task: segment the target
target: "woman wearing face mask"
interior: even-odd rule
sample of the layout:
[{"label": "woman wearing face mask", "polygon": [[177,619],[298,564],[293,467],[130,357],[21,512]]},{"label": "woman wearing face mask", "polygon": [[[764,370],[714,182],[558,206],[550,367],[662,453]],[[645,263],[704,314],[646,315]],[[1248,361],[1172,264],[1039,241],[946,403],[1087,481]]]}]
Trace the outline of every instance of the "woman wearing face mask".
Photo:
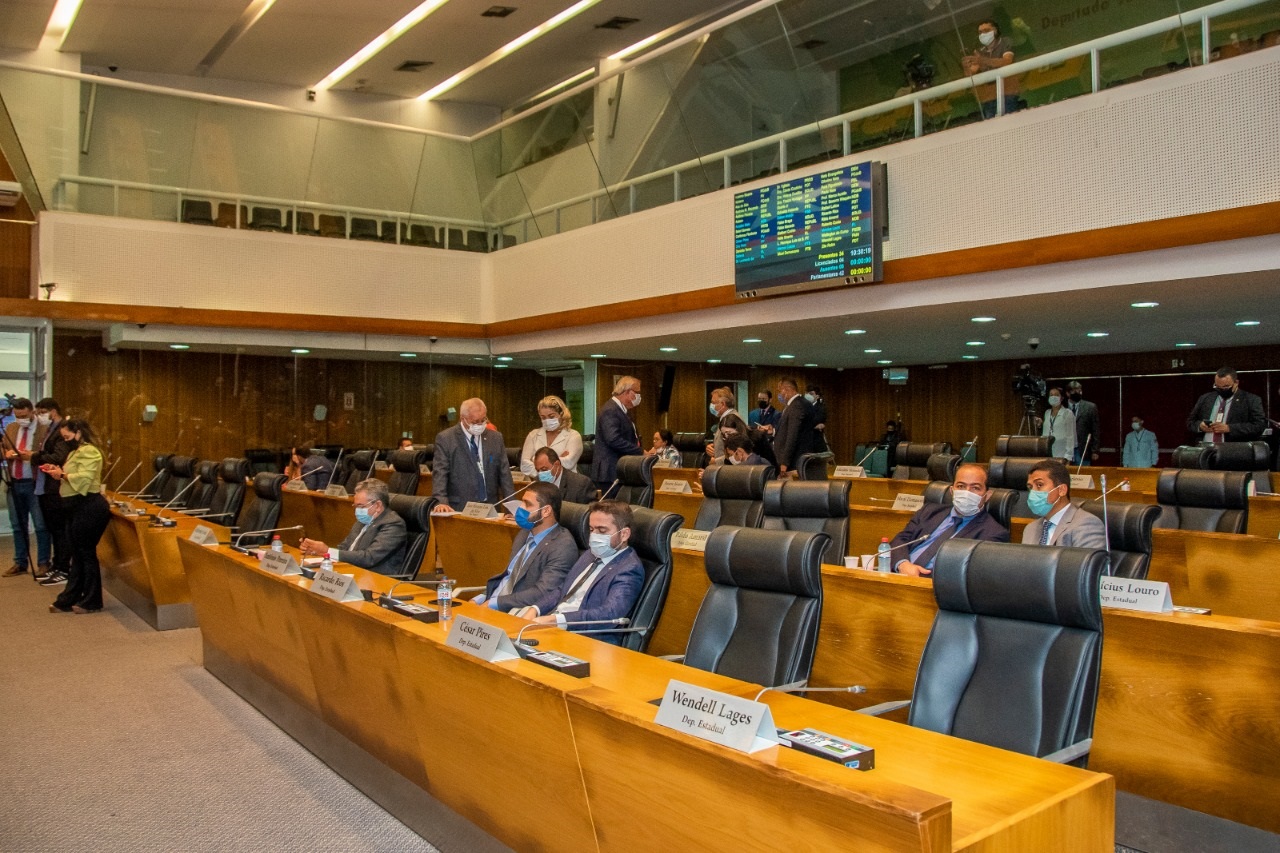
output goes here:
[{"label": "woman wearing face mask", "polygon": [[1048,401],[1050,407],[1045,413],[1042,423],[1042,436],[1053,436],[1051,452],[1053,457],[1070,460],[1074,455],[1076,430],[1074,414],[1063,405],[1064,397],[1061,388],[1055,387],[1050,389]]},{"label": "woman wearing face mask", "polygon": [[542,424],[528,434],[522,448],[520,470],[531,478],[535,478],[537,473],[533,458],[536,451],[543,447],[550,447],[558,453],[562,467],[567,470],[576,471],[576,465],[583,452],[582,434],[572,428],[572,415],[566,403],[556,395],[548,395],[538,403],[538,413]]},{"label": "woman wearing face mask", "polygon": [[95,445],[89,424],[85,420],[73,419],[64,422],[59,429],[71,450],[63,465],[45,464],[40,467],[48,477],[58,481],[72,553],[68,583],[50,608],[51,612],[93,613],[101,610],[103,606],[100,569],[96,549],[110,519],[109,505],[101,493],[103,455]]},{"label": "woman wearing face mask", "polygon": [[674,438],[672,432],[662,428],[653,434],[653,446],[645,452],[646,456],[658,456],[658,464],[663,464],[673,467],[680,467],[682,463],[682,457],[680,452],[674,445]]}]

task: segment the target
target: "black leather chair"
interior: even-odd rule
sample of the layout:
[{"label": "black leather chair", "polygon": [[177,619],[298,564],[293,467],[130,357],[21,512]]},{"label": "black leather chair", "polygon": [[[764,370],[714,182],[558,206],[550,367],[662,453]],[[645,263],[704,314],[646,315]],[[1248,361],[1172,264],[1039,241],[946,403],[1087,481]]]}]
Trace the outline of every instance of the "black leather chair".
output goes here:
[{"label": "black leather chair", "polygon": [[674,445],[681,454],[681,468],[704,468],[709,462],[709,458],[706,453],[705,446],[713,442],[703,433],[695,432],[679,432],[674,434]]},{"label": "black leather chair", "polygon": [[802,454],[797,458],[796,471],[799,480],[827,480],[829,463],[835,455],[828,451]]},{"label": "black leather chair", "polygon": [[352,217],[349,238],[353,240],[375,241],[379,240],[378,228],[377,221],[373,219],[360,217]]},{"label": "black leather chair", "polygon": [[183,508],[191,497],[192,491],[198,487],[193,484],[197,477],[199,460],[189,456],[174,455],[170,457],[167,466],[169,474],[156,502],[161,505],[171,505],[175,508]]},{"label": "black leather chair", "polygon": [[954,482],[956,472],[961,462],[961,456],[957,454],[934,454],[929,457],[926,466],[926,479],[933,481],[941,481],[949,484]]},{"label": "black leather chair", "polygon": [[280,209],[271,207],[260,207],[254,206],[252,210],[252,216],[247,228],[251,230],[277,232],[282,232],[286,230],[283,223],[282,213]]},{"label": "black leather chair", "polygon": [[[245,511],[238,528],[242,531],[268,530],[277,527],[281,504],[282,487],[288,478],[282,474],[262,472],[257,474],[253,480],[253,488],[254,500]],[[273,534],[256,534],[242,537],[239,541],[240,546],[251,547],[266,544]]]},{"label": "black leather chair", "polygon": [[1251,442],[1228,442],[1212,445],[1214,452],[1210,466],[1212,470],[1238,471],[1248,471],[1252,473],[1252,482],[1259,491],[1272,492],[1270,475],[1271,461],[1270,447],[1263,440]]},{"label": "black leather chair", "polygon": [[588,504],[565,501],[561,503],[559,523],[571,533],[580,552],[588,550],[589,544],[588,519]]},{"label": "black leather chair", "polygon": [[153,458],[153,473],[150,479],[143,484],[143,490],[136,495],[140,499],[155,501],[160,498],[166,488],[171,475],[169,467],[173,454],[156,454]]},{"label": "black leather chair", "polygon": [[1147,578],[1153,547],[1153,528],[1162,511],[1156,505],[1122,502],[1109,502],[1104,516],[1101,500],[1076,502],[1080,506],[1106,523],[1109,552],[1110,574],[1114,576],[1141,580]]},{"label": "black leather chair", "polygon": [[695,530],[709,531],[721,525],[730,525],[755,528],[759,527],[763,513],[763,497],[765,484],[776,475],[773,467],[764,465],[712,465],[705,469],[702,477],[703,499],[693,526]]},{"label": "black leather chair", "polygon": [[619,481],[608,497],[620,500],[633,506],[652,508],[654,491],[652,471],[658,456],[646,456],[634,455],[621,457],[618,461],[616,477]]},{"label": "black leather chair", "polygon": [[1165,469],[1160,474],[1157,484],[1157,500],[1162,514],[1155,524],[1156,528],[1226,533],[1245,533],[1248,512],[1247,487],[1252,475],[1247,472],[1225,471],[1205,471],[1190,469]]},{"label": "black leather chair", "polygon": [[[1017,502],[1019,493],[1011,489],[1001,488],[988,488],[989,495],[986,505],[986,510],[996,521],[1007,529],[1010,529],[1012,514]],[[923,495],[925,503],[939,504],[951,506],[953,489],[950,482],[934,481],[926,486]]]},{"label": "black leather chair", "polygon": [[189,513],[200,513],[207,512],[216,494],[219,481],[218,475],[220,463],[209,460],[200,462],[197,467],[197,478],[200,483],[192,488],[189,500],[185,501],[184,512]]},{"label": "black leather chair", "polygon": [[633,521],[629,543],[635,550],[645,570],[645,582],[630,615],[630,632],[621,634],[621,646],[635,651],[645,652],[664,607],[671,581],[672,563],[671,540],[675,532],[683,523],[682,517],[675,513],[662,512],[640,507],[633,507]]},{"label": "black leather chair", "polygon": [[405,558],[400,571],[390,575],[397,578],[412,579],[417,575],[425,555],[430,536],[430,514],[437,504],[437,500],[432,496],[419,497],[403,494],[392,494],[389,498],[389,508],[402,518],[406,524],[407,536]]},{"label": "black leather chair", "polygon": [[928,463],[933,454],[951,454],[951,445],[946,442],[927,443],[907,441],[903,441],[897,444],[895,455],[895,465],[891,479],[903,479],[924,480],[929,478]]},{"label": "black leather chair", "polygon": [[420,466],[425,463],[426,451],[411,449],[393,451],[389,455],[389,461],[393,470],[388,482],[388,488],[391,493],[411,496],[416,494],[420,481]]},{"label": "black leather chair", "polygon": [[214,222],[211,202],[207,200],[183,199],[181,206],[181,219],[183,223],[213,226]]},{"label": "black leather chair", "polygon": [[1015,436],[1005,435],[998,437],[994,456],[1007,457],[1032,457],[1039,459],[1051,456],[1053,436]]},{"label": "black leather chair", "polygon": [[236,527],[246,493],[246,480],[251,476],[250,462],[244,458],[229,457],[222,460],[218,467],[218,485],[207,512],[199,513],[200,517],[221,525],[229,527]]},{"label": "black leather chair", "polygon": [[1202,444],[1198,445],[1185,445],[1175,448],[1171,456],[1170,467],[1182,469],[1211,470],[1213,466],[1213,458],[1215,454],[1215,446],[1210,444]]},{"label": "black leather chair", "polygon": [[810,675],[822,610],[821,556],[830,546],[830,537],[820,532],[765,530],[724,526],[712,531],[705,549],[705,564],[710,583],[692,626],[684,660],[687,665],[765,686],[778,686],[805,681]]},{"label": "black leather chair", "polygon": [[[1030,755],[1084,765],[1091,742],[1102,648],[1102,619],[1098,582],[1109,566],[1105,551],[954,540],[942,544],[935,563],[933,587],[939,610],[919,662],[908,722],[918,727]],[[874,714],[907,704],[899,701],[863,710]]]},{"label": "black leather chair", "polygon": [[849,496],[852,484],[849,480],[818,482],[804,482],[785,480],[770,480],[765,485],[763,501],[763,515],[760,525],[761,529],[788,530],[826,533],[831,539],[830,550],[821,556],[823,561],[835,565],[843,565],[843,558],[847,550],[849,522]]},{"label": "black leather chair", "polygon": [[505,449],[509,468],[519,469],[521,462],[522,447],[506,447]]},{"label": "black leather chair", "polygon": [[347,461],[346,480],[336,479],[332,482],[343,484],[348,494],[354,494],[356,486],[359,482],[374,476],[376,450],[359,450],[344,457]]},{"label": "black leather chair", "polygon": [[1010,511],[1013,516],[1023,518],[1034,518],[1026,503],[1027,479],[1031,469],[1044,460],[1044,457],[992,457],[988,463],[988,487],[1008,489],[1015,492],[1015,501]]},{"label": "black leather chair", "polygon": [[578,472],[588,476],[593,459],[594,445],[594,434],[583,437],[583,450],[577,465]]}]

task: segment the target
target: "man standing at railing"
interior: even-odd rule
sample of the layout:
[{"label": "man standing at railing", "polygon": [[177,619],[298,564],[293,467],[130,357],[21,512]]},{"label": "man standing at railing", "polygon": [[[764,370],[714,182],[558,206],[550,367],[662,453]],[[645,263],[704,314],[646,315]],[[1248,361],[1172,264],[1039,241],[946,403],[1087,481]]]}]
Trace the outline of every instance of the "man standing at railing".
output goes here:
[{"label": "man standing at railing", "polygon": [[[982,72],[1006,66],[1014,61],[1012,43],[1000,34],[1000,30],[995,21],[989,19],[978,23],[978,38],[981,46],[972,53],[961,58],[965,75],[973,76]],[[981,102],[983,118],[992,118],[996,116],[995,85],[984,85],[976,89]],[[1018,110],[1018,81],[1016,77],[1004,78],[1004,114]]]}]

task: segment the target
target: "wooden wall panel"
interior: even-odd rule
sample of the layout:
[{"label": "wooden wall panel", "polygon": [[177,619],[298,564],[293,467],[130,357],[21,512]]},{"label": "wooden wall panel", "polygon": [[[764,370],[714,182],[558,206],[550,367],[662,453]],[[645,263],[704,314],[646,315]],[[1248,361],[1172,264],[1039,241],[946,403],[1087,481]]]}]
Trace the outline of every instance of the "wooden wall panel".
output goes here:
[{"label": "wooden wall panel", "polygon": [[[29,205],[24,196],[14,208],[0,208],[0,298],[28,298],[31,293],[31,258],[33,226],[26,224],[34,218]],[[0,151],[0,181],[16,181],[15,176],[4,155]]]}]

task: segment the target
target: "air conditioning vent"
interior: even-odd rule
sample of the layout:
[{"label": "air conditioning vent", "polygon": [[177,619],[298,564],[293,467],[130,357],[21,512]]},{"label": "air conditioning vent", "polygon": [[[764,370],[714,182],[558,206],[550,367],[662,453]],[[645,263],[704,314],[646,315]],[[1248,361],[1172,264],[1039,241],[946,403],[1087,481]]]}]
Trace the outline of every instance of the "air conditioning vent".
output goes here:
[{"label": "air conditioning vent", "polygon": [[635,18],[616,16],[600,24],[596,25],[596,28],[603,29],[622,30],[638,22],[640,20]]},{"label": "air conditioning vent", "polygon": [[502,6],[495,5],[482,12],[482,16],[500,18],[504,18],[517,11],[516,7]]}]

